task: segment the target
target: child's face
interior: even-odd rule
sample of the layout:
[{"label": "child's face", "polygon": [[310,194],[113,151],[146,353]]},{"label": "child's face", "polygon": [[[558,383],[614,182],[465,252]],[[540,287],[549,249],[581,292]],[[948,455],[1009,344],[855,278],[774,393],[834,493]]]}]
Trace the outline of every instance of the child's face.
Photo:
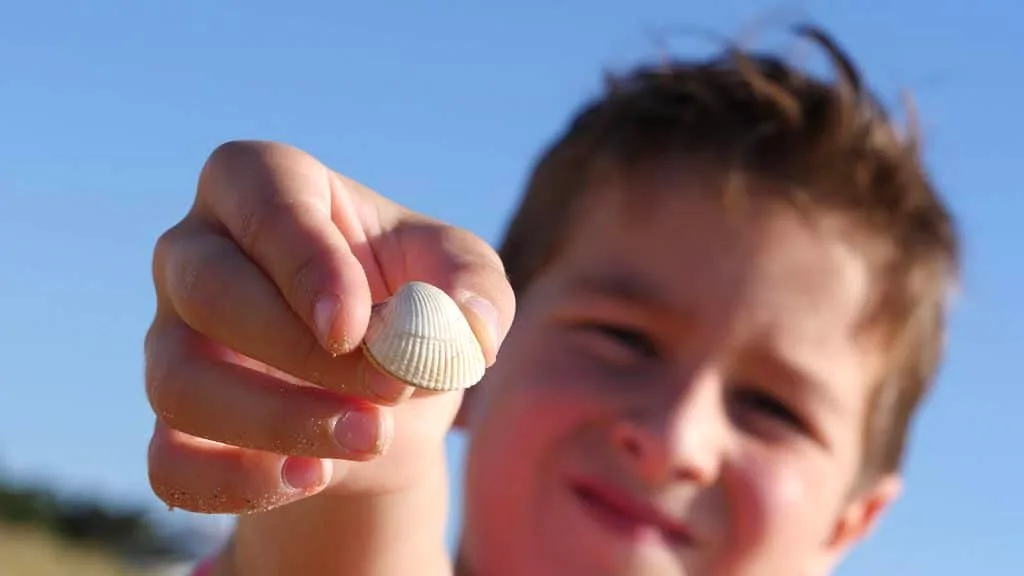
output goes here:
[{"label": "child's face", "polygon": [[[733,218],[717,203],[667,188],[701,186],[699,181],[664,176],[624,193],[610,182],[581,220],[555,263],[520,297],[517,319],[497,362],[466,407],[471,441],[467,462],[465,529],[461,553],[469,571],[479,575],[573,576],[680,574],[806,575],[827,573],[846,548],[866,531],[880,509],[895,495],[896,481],[891,477],[862,492],[850,492],[858,473],[869,389],[881,366],[881,348],[857,328],[869,296],[868,266],[834,230],[814,231],[794,213],[776,208]],[[619,200],[632,194],[632,207]],[[665,193],[637,188],[665,187]]]}]

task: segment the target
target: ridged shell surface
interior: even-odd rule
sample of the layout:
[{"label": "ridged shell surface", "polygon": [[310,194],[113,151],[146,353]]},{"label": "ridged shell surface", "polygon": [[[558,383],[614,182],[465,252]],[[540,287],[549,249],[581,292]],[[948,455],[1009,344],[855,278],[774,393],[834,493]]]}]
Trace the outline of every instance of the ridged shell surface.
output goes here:
[{"label": "ridged shell surface", "polygon": [[387,301],[374,307],[363,344],[365,354],[374,365],[395,378],[416,387],[436,391],[453,391],[471,387],[483,377],[486,367],[485,358],[473,331],[458,305],[442,290],[427,283],[415,281],[404,285]]}]

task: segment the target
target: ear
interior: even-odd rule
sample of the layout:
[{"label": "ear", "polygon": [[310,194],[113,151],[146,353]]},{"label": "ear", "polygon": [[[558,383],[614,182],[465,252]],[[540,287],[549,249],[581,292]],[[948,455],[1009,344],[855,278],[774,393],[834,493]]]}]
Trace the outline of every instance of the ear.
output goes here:
[{"label": "ear", "polygon": [[898,498],[902,491],[902,478],[897,474],[887,474],[869,486],[855,493],[844,507],[837,519],[830,538],[826,546],[826,554],[829,558],[829,563],[834,565],[856,545],[868,537],[877,525],[884,511],[890,507]]}]

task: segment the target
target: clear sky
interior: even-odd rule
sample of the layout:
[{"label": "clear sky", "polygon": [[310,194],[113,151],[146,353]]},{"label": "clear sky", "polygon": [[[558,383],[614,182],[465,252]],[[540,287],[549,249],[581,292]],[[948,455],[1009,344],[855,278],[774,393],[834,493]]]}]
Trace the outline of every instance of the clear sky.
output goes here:
[{"label": "clear sky", "polygon": [[[1024,149],[1024,113],[1020,111],[1023,5],[1013,0],[979,2],[844,0],[793,3],[728,0],[705,2],[564,0],[504,2],[281,2],[228,0],[167,2],[34,0],[0,7],[0,397],[0,469],[70,490],[88,490],[107,498],[157,507],[146,480],[145,453],[151,422],[142,387],[142,340],[153,310],[149,263],[155,237],[180,217],[192,199],[197,172],[214,145],[235,138],[281,139],[301,147],[400,202],[497,240],[536,153],[597,85],[602,70],[657,55],[660,29],[692,30],[669,37],[665,48],[682,54],[714,47],[691,31],[702,27],[730,35],[759,14],[810,15],[829,27],[854,54],[888,101],[907,88],[915,94],[936,178],[957,211],[967,243],[967,277],[941,382],[916,425],[906,494],[867,546],[852,556],[841,575],[1021,575],[1017,551],[1024,542],[1023,388],[1019,361],[1024,352],[1024,308],[1018,303],[1024,276],[1019,157]],[[452,441],[453,466],[459,466],[459,442]]]}]

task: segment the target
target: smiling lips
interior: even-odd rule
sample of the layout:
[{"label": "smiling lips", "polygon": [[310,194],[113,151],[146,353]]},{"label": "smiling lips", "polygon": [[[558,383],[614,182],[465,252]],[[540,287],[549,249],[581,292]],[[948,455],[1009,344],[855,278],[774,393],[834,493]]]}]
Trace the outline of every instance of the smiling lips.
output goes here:
[{"label": "smiling lips", "polygon": [[693,535],[688,527],[666,516],[649,503],[633,498],[627,494],[591,483],[582,481],[571,484],[572,490],[597,519],[614,531],[635,537],[652,530],[658,531],[668,542],[675,545],[690,546],[695,543]]}]

